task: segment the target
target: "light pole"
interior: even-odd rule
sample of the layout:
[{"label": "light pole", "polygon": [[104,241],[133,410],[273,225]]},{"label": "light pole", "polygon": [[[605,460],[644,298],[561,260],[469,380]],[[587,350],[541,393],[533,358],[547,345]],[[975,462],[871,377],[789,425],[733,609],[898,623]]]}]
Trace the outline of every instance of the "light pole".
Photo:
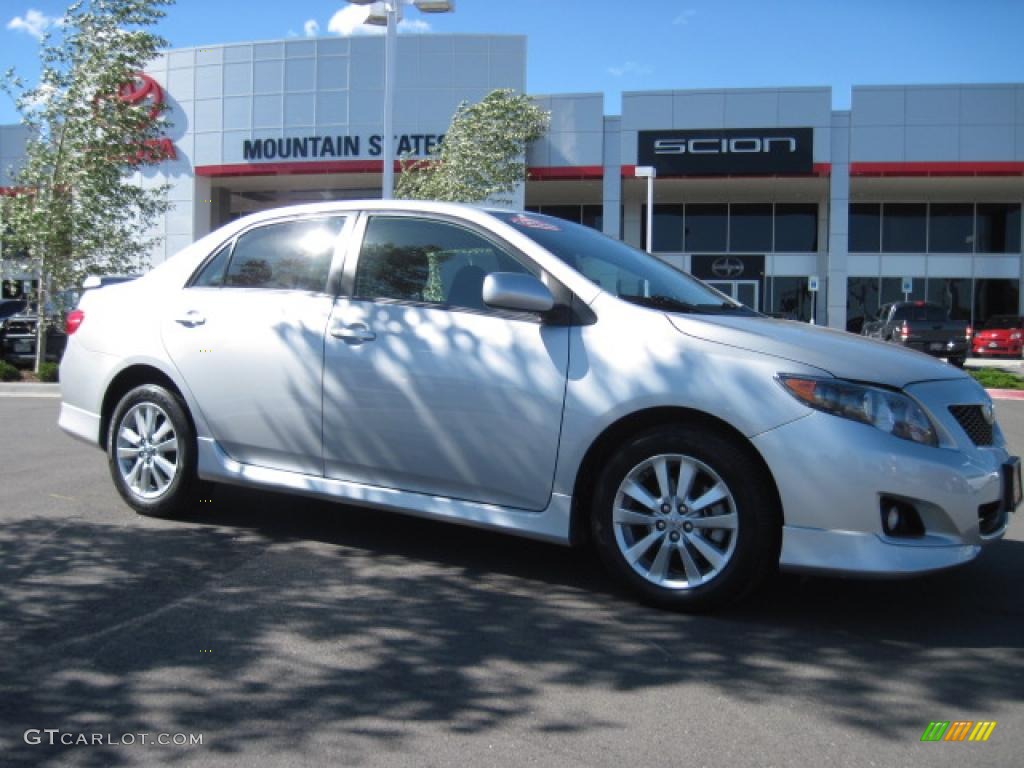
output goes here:
[{"label": "light pole", "polygon": [[[372,25],[385,27],[384,110],[384,117],[382,155],[383,166],[382,187],[382,199],[389,199],[393,198],[394,182],[394,128],[393,124],[394,98],[396,75],[396,56],[397,26],[402,17],[401,4],[410,4],[408,0],[347,0],[352,4],[370,6],[368,15],[364,23]],[[454,12],[455,0],[412,0],[411,4],[423,13],[437,13]]]},{"label": "light pole", "polygon": [[652,166],[637,166],[635,169],[635,176],[639,178],[647,178],[647,204],[646,227],[646,251],[653,254],[653,216],[654,194],[654,181],[657,175],[656,168]]}]

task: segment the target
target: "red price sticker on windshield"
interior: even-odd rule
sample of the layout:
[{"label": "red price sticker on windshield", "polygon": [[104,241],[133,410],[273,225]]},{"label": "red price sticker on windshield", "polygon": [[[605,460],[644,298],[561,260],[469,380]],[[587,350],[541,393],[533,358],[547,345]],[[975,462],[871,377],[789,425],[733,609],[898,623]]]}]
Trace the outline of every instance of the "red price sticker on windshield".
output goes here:
[{"label": "red price sticker on windshield", "polygon": [[528,217],[524,215],[516,215],[511,220],[513,224],[519,225],[530,228],[552,231],[561,231],[558,226],[549,222]]}]

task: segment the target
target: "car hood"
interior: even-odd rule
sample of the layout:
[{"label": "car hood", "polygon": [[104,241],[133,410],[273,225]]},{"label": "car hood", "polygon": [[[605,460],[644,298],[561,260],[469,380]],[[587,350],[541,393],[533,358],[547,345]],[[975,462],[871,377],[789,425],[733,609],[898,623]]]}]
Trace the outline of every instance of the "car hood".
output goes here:
[{"label": "car hood", "polygon": [[839,378],[878,383],[892,387],[902,388],[914,382],[966,378],[965,373],[935,358],[890,343],[873,340],[843,331],[798,322],[761,317],[689,315],[668,314],[670,321],[681,333],[710,341],[765,354],[819,368]]}]

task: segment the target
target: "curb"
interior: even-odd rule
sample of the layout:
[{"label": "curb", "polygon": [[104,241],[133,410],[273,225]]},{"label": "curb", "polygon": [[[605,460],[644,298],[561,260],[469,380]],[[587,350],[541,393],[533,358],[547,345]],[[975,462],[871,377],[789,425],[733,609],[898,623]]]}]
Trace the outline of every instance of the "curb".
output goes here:
[{"label": "curb", "polygon": [[1024,400],[1024,390],[1006,389],[986,389],[986,392],[991,396],[993,400]]},{"label": "curb", "polygon": [[50,397],[57,398],[61,396],[60,383],[22,382],[20,383],[0,383],[0,397],[31,397],[35,398],[46,397]]}]

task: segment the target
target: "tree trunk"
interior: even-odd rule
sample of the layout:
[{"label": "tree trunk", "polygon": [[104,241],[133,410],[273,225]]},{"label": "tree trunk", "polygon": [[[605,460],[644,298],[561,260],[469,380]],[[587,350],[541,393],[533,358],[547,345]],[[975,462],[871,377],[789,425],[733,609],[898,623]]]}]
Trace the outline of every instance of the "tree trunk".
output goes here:
[{"label": "tree trunk", "polygon": [[36,340],[36,356],[34,368],[34,372],[38,375],[42,364],[45,360],[46,350],[46,295],[45,274],[40,270],[37,292],[37,317]]}]

